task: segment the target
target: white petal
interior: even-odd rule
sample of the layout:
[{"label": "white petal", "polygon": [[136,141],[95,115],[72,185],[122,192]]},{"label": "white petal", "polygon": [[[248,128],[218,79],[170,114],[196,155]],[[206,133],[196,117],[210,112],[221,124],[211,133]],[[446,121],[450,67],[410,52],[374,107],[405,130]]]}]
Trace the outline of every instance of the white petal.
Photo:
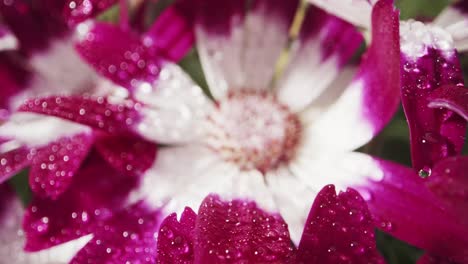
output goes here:
[{"label": "white petal", "polygon": [[266,179],[267,185],[273,194],[274,198],[282,217],[283,217],[288,225],[291,238],[297,246],[300,241],[305,223],[307,219],[310,209],[317,193],[310,188],[299,179],[300,178],[295,177],[289,169],[285,167],[282,167],[277,170],[266,174]]},{"label": "white petal", "polygon": [[160,72],[160,78],[155,84],[143,83],[139,85],[135,92],[135,98],[146,105],[142,108],[144,119],[137,128],[144,137],[157,142],[166,143],[181,143],[193,141],[203,133],[203,127],[202,123],[205,119],[206,115],[212,108],[212,104],[204,94],[200,87],[197,86],[183,70],[176,65],[167,63]]},{"label": "white petal", "polygon": [[307,0],[312,4],[316,5],[330,13],[339,17],[357,26],[363,27],[369,29],[371,25],[371,18],[372,6],[379,0],[315,0]]},{"label": "white petal", "polygon": [[291,163],[290,168],[293,173],[304,183],[317,192],[327,184],[334,184],[338,192],[340,190],[345,191],[347,187],[359,186],[364,186],[369,180],[380,181],[384,176],[379,164],[371,157],[364,154],[353,152],[347,153],[336,153],[333,155],[324,155],[312,158],[304,155],[300,155]]},{"label": "white petal", "polygon": [[45,145],[62,137],[71,136],[80,133],[91,133],[92,131],[89,127],[54,117],[46,116],[33,113],[20,112],[12,114],[9,120],[1,125],[0,126],[0,137],[9,139],[21,145],[26,145],[30,147],[41,146]]}]

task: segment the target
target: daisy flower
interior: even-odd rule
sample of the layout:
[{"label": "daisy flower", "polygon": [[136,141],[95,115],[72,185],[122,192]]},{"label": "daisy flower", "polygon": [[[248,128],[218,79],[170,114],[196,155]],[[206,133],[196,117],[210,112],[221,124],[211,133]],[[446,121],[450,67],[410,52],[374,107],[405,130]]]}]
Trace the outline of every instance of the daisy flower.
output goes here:
[{"label": "daisy flower", "polygon": [[[400,91],[400,41],[398,16],[390,0],[379,1],[373,8],[372,23],[372,41],[358,68],[346,63],[364,40],[352,25],[315,7],[310,7],[305,15],[298,38],[291,45],[289,62],[280,77],[275,80],[275,64],[288,41],[289,32],[299,1],[255,1],[246,8],[244,1],[219,2],[208,0],[200,2],[195,20],[196,44],[211,96],[207,95],[176,65],[161,59],[157,77],[152,83],[132,77],[124,94],[115,94],[104,101],[99,97],[49,97],[30,100],[20,110],[51,115],[98,127],[127,111],[137,111],[138,115],[122,119],[126,123],[114,123],[163,145],[153,166],[145,172],[141,182],[122,207],[144,200],[165,215],[174,212],[182,212],[187,205],[195,209],[209,193],[216,193],[225,199],[250,199],[266,211],[280,213],[287,223],[292,240],[297,244],[310,207],[303,197],[314,197],[325,184],[332,183],[340,189],[356,188],[366,200],[379,228],[405,241],[439,255],[448,255],[460,260],[467,258],[467,227],[457,221],[457,213],[427,188],[412,169],[352,151],[367,142],[389,121],[398,106]],[[78,48],[84,57],[103,75],[113,79],[118,72],[112,66],[118,65],[127,57],[145,58],[152,48],[126,34],[116,34],[117,29],[99,26],[91,27]],[[27,209],[30,213],[26,226],[44,217],[57,229],[42,234],[32,229],[28,233],[31,239],[46,240],[51,237],[62,242],[60,229],[67,227],[61,220],[63,211],[47,211],[62,200]],[[130,40],[126,42],[117,42],[117,35]],[[125,53],[130,48],[137,52]],[[68,210],[81,210],[78,206]],[[92,192],[83,188],[85,194]]]}]

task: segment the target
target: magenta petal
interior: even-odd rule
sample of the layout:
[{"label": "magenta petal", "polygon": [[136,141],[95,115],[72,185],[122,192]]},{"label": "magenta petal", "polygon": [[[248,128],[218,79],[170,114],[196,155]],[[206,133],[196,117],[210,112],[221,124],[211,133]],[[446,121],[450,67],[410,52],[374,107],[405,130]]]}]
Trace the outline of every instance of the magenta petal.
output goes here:
[{"label": "magenta petal", "polygon": [[298,260],[301,263],[363,263],[385,263],[383,258],[379,254],[376,247],[374,232],[374,222],[365,202],[356,190],[350,189],[337,195],[333,185],[328,185],[320,191],[315,200],[309,215],[298,249]]},{"label": "magenta petal", "polygon": [[157,253],[157,257],[158,263],[193,263],[194,257],[193,253],[194,233],[195,225],[197,217],[196,213],[190,208],[186,208],[180,217],[180,221],[177,220],[177,216],[175,213],[168,216],[162,223],[158,234]]},{"label": "magenta petal", "polygon": [[120,135],[118,136],[106,136],[99,139],[96,143],[96,148],[103,158],[105,160],[117,171],[135,176],[141,176],[146,170],[152,166],[155,161],[157,153],[157,145],[153,143],[137,137],[128,135]]},{"label": "magenta petal", "polygon": [[417,264],[458,264],[455,262],[453,262],[447,259],[435,257],[428,254],[426,254],[419,258]]},{"label": "magenta petal", "polygon": [[195,39],[193,29],[195,12],[197,4],[197,1],[191,0],[178,0],[164,11],[157,19],[148,32],[145,33],[143,37],[143,42],[148,48],[155,49],[155,52],[172,61],[178,61],[183,58],[188,51],[192,48]]},{"label": "magenta petal", "polygon": [[443,160],[435,164],[433,168],[430,176],[427,180],[426,184],[437,196],[445,201],[449,205],[458,210],[463,217],[465,217],[466,222],[468,225],[468,156],[458,156],[456,157],[451,157]]},{"label": "magenta petal", "polygon": [[138,122],[140,118],[137,108],[138,104],[128,101],[121,103],[111,104],[107,99],[102,97],[74,96],[53,96],[45,98],[32,99],[25,102],[19,109],[21,111],[31,112],[59,117],[86,125],[112,133],[123,132],[128,132],[134,124]]},{"label": "magenta petal", "polygon": [[18,53],[14,52],[9,52],[0,54],[0,119],[10,112],[12,107],[11,99],[16,95],[26,88],[31,75],[22,65],[19,65],[17,59]]},{"label": "magenta petal", "polygon": [[19,41],[21,51],[27,55],[29,55],[36,51],[46,48],[51,38],[63,36],[67,32],[67,28],[56,9],[63,5],[63,1],[58,0],[40,1],[32,1],[34,4],[26,0],[15,0],[13,1],[0,1],[0,13],[2,20],[16,36]]},{"label": "magenta petal", "polygon": [[161,67],[162,59],[158,54],[154,54],[143,44],[138,35],[113,25],[104,23],[94,23],[89,32],[85,34],[84,39],[75,46],[77,50],[85,60],[97,70],[102,75],[122,86],[130,89],[144,82],[152,82],[157,79]]},{"label": "magenta petal", "polygon": [[118,0],[68,0],[64,8],[63,13],[65,18],[70,25],[74,25],[78,23],[82,22],[97,15],[111,6],[118,2]]},{"label": "magenta petal", "polygon": [[[462,98],[454,100],[449,89],[457,89],[452,93],[462,95],[461,88],[455,88],[454,85],[463,85],[463,76],[455,50],[450,56],[446,56],[447,52],[438,50],[428,47],[427,54],[414,61],[403,54],[402,77],[402,101],[410,130],[411,152],[413,166],[418,170],[431,167],[434,163],[443,158],[459,154],[463,147],[467,122],[450,110],[463,110]],[[450,109],[434,109],[427,106],[430,102],[432,107],[442,106]],[[445,86],[441,91],[437,91],[439,86]],[[433,92],[435,100],[431,99]]]},{"label": "magenta petal", "polygon": [[29,158],[30,150],[25,147],[20,147],[20,148],[9,151],[5,153],[0,154],[0,184],[4,182],[24,168],[28,166],[31,162]]},{"label": "magenta petal", "polygon": [[113,216],[113,212],[120,210],[126,200],[129,193],[137,184],[137,179],[117,173],[95,154],[92,154],[86,161],[78,172],[74,177],[70,186],[57,200],[53,200],[35,197],[29,206],[25,214],[23,225],[27,240],[25,248],[29,251],[35,251],[51,247],[66,242],[93,232],[97,222],[106,220]]},{"label": "magenta petal", "polygon": [[54,200],[67,189],[71,183],[72,178],[89,152],[93,142],[93,135],[88,133],[84,133],[68,137],[61,138],[36,151],[36,154],[33,158],[29,178],[29,182],[32,190],[36,194],[42,197],[49,197]]},{"label": "magenta petal", "polygon": [[[428,99],[429,103],[428,106],[432,108],[444,108],[452,111],[456,113],[468,121],[468,89],[463,86],[450,85],[446,85],[436,89],[429,95]],[[462,138],[458,140],[465,140]]]},{"label": "magenta petal", "polygon": [[294,252],[290,240],[287,225],[281,217],[277,215],[271,215],[259,209],[255,203],[251,202],[236,200],[229,202],[224,202],[217,196],[207,196],[201,204],[195,230],[195,246],[194,250],[195,258],[195,263],[238,263],[242,262],[257,263],[264,263],[271,262],[284,263],[291,259]]},{"label": "magenta petal", "polygon": [[376,160],[381,171],[383,179],[374,181],[370,180],[363,186],[354,186],[366,199],[369,209],[376,220],[378,227],[396,237],[435,255],[451,257],[463,263],[468,261],[468,226],[460,218],[459,212],[450,207],[446,203],[427,188],[425,184],[426,180],[417,176],[414,170],[389,161]]},{"label": "magenta petal", "polygon": [[159,213],[149,209],[142,203],[138,203],[117,214],[112,218],[106,221],[99,223],[94,229],[94,237],[73,259],[70,263],[74,264],[89,263],[156,263],[156,239],[155,235],[158,229],[158,225]]},{"label": "magenta petal", "polygon": [[391,119],[399,106],[400,94],[400,74],[399,70],[400,60],[400,52],[399,19],[399,15],[398,11],[394,10],[393,0],[380,0],[374,7],[372,13],[372,42],[360,66],[359,72],[357,74],[358,78],[363,80],[364,84],[364,115],[371,121],[374,134],[381,130]]}]

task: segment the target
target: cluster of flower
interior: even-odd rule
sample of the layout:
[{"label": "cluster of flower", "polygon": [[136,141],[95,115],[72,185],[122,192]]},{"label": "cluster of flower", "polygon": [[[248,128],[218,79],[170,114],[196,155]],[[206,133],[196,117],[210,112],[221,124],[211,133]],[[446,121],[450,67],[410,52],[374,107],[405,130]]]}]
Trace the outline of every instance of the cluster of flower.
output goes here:
[{"label": "cluster of flower", "polygon": [[[153,1],[81,0],[4,0],[0,2],[0,248],[0,263],[386,263],[376,248],[374,227],[426,251],[419,263],[468,263],[468,157],[461,156],[468,117],[468,97],[457,52],[468,49],[468,0],[448,6],[434,22],[401,21],[392,0],[310,0],[307,4],[297,0],[176,0],[149,23]],[[409,125],[413,168],[353,151],[370,141],[391,119],[402,102]],[[195,46],[209,89],[202,89],[177,63]],[[27,167],[32,198],[25,209],[7,181]],[[114,6],[120,7],[120,24],[105,23],[96,16]]]}]

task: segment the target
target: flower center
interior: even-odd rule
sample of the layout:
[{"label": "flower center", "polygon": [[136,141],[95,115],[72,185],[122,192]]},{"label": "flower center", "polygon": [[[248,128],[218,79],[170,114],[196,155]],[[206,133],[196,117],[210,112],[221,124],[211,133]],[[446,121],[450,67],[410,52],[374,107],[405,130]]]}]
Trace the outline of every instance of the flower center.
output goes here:
[{"label": "flower center", "polygon": [[208,118],[209,122],[208,135],[208,146],[227,161],[238,164],[241,170],[247,170],[256,169],[264,173],[270,169],[274,169],[282,163],[290,160],[293,156],[301,135],[301,124],[298,117],[285,106],[279,103],[273,95],[266,92],[242,90],[230,91],[226,98],[219,103],[217,108]]}]

